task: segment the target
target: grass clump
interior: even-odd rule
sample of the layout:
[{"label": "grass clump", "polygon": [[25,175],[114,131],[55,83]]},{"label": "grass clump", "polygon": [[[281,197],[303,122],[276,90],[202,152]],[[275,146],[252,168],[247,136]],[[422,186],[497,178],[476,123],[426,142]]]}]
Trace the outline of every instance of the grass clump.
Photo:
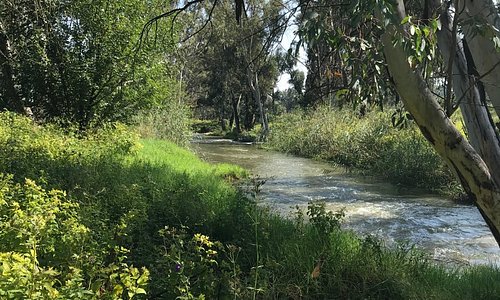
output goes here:
[{"label": "grass clump", "polygon": [[188,106],[177,101],[173,101],[160,107],[148,109],[140,112],[134,119],[135,129],[139,134],[143,138],[168,140],[180,146],[186,146],[191,137],[190,120],[190,110]]},{"label": "grass clump", "polygon": [[261,182],[247,181],[240,190],[234,186],[248,175],[240,168],[228,165],[211,165],[201,161],[190,152],[169,142],[154,140],[142,140],[122,126],[114,125],[100,131],[82,136],[53,127],[37,125],[25,118],[10,114],[0,114],[0,173],[15,173],[0,176],[0,294],[1,298],[88,299],[275,299],[451,299],[480,296],[485,299],[495,299],[500,292],[500,271],[494,268],[482,267],[450,272],[432,265],[423,254],[410,248],[389,249],[372,237],[361,237],[341,229],[342,213],[327,212],[322,203],[310,203],[306,214],[299,212],[291,218],[280,217],[255,204]]},{"label": "grass clump", "polygon": [[372,175],[406,186],[414,186],[436,191],[453,194],[459,190],[458,184],[451,173],[429,144],[412,124],[400,129],[392,126],[390,113],[374,112],[362,117],[348,111],[338,111],[327,107],[323,107],[308,113],[295,112],[284,115],[275,120],[266,145],[273,149],[306,157],[324,159],[339,165],[347,167],[367,175]]}]

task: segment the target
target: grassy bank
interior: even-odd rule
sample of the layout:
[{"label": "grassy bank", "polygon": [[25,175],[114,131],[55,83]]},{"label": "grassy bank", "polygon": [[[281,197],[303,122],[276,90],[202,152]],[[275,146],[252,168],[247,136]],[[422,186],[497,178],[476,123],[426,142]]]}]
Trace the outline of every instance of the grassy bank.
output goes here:
[{"label": "grassy bank", "polygon": [[[424,255],[407,247],[389,250],[372,237],[360,237],[340,229],[342,215],[326,212],[322,203],[311,203],[306,217],[299,213],[287,220],[255,205],[260,183],[247,179],[245,171],[237,167],[226,165],[213,166],[201,161],[190,152],[165,141],[139,139],[118,124],[81,137],[55,128],[35,125],[30,120],[9,114],[0,114],[0,172],[14,175],[0,177],[0,298],[31,299],[179,299],[274,299],[497,299],[500,292],[500,270],[481,266],[459,271],[446,271],[429,263]],[[56,188],[67,192],[49,191]]]},{"label": "grassy bank", "polygon": [[282,115],[272,123],[272,130],[266,145],[271,148],[280,151],[306,157],[323,159],[365,174],[382,178],[396,184],[413,187],[419,187],[452,195],[458,194],[460,190],[455,179],[439,157],[413,124],[405,128],[394,128],[391,123],[391,112],[384,113],[376,112],[367,115],[361,118],[357,115],[349,111],[338,111],[326,108],[320,108],[309,113],[297,112]]}]

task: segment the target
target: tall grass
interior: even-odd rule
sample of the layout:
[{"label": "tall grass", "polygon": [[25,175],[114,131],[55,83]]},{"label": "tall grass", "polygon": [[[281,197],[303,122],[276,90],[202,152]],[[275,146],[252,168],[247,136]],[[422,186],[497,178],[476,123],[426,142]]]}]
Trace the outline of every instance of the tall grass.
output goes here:
[{"label": "tall grass", "polygon": [[186,146],[191,136],[190,123],[190,111],[188,106],[184,104],[172,101],[162,107],[145,110],[141,112],[134,118],[135,128],[139,135],[144,138],[168,140],[178,145]]},{"label": "tall grass", "polygon": [[[4,229],[15,224],[17,229],[0,233],[0,258],[0,298],[8,292],[31,291],[29,285],[14,284],[26,278],[50,278],[49,287],[59,291],[60,298],[127,299],[129,293],[140,300],[143,287],[147,299],[235,299],[432,299],[497,299],[500,292],[500,269],[481,267],[450,271],[433,265],[426,256],[411,248],[389,249],[371,237],[360,237],[351,232],[341,230],[342,214],[328,213],[322,203],[311,203],[306,216],[299,212],[290,218],[280,217],[256,205],[257,186],[240,181],[248,175],[240,168],[228,165],[211,165],[201,161],[192,153],[169,142],[154,140],[140,140],[132,133],[118,124],[84,137],[65,133],[60,129],[33,124],[30,120],[10,114],[0,114],[0,173],[14,173],[8,184],[0,176],[0,228]],[[41,238],[42,242],[35,249],[51,255],[40,259],[35,273],[27,252],[17,260],[10,252],[21,253],[33,236]],[[50,230],[42,235],[13,236],[11,232],[28,232],[33,220],[48,220]],[[25,176],[37,180],[42,187],[17,187],[15,192],[6,192],[14,182],[24,182]],[[36,218],[20,223],[14,220],[11,211],[19,211],[15,216],[27,216],[29,211],[37,211]],[[46,193],[43,188],[58,187],[67,191],[67,197],[61,192]],[[6,267],[21,269],[22,273],[7,272]],[[134,267],[148,268],[150,283],[145,287],[148,272]],[[45,213],[36,208],[40,203],[46,208]]]},{"label": "tall grass", "polygon": [[267,146],[273,149],[302,156],[327,160],[336,164],[348,167],[359,172],[388,180],[396,184],[419,187],[454,194],[458,188],[458,184],[440,158],[419,132],[417,128],[411,124],[406,128],[399,129],[392,126],[391,121],[391,113],[374,112],[362,117],[348,111],[339,111],[325,107],[307,113],[295,112],[280,116],[273,124]]}]

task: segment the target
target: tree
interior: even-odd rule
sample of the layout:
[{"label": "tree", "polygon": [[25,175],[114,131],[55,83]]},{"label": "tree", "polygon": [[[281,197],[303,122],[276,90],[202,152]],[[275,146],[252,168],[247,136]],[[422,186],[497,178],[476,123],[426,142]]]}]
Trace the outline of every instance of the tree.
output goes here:
[{"label": "tree", "polygon": [[[380,16],[385,13],[385,18],[392,19],[381,38],[384,46],[384,51],[389,69],[394,79],[396,87],[408,111],[412,114],[422,133],[457,175],[467,193],[471,196],[499,244],[500,244],[500,192],[499,169],[487,164],[489,160],[484,152],[482,157],[480,149],[475,149],[460,133],[448,117],[446,113],[437,101],[417,69],[408,62],[408,56],[401,43],[394,43],[393,35],[405,35],[414,31],[410,28],[398,24],[407,17],[403,1],[398,0],[396,7],[379,7]],[[485,139],[485,144],[490,143],[498,146],[499,141],[497,137],[486,133],[481,130],[491,129],[492,123],[481,123],[479,131],[469,131],[474,138]],[[458,94],[457,90],[464,86],[457,85],[454,92]],[[454,49],[458,45],[448,44],[449,48]],[[469,98],[474,97],[474,92],[465,96]],[[474,104],[474,99],[467,99],[470,104]],[[474,91],[474,85],[469,85],[470,90]],[[475,105],[470,105],[468,109],[474,109]],[[481,55],[488,56],[488,53],[481,52]],[[460,11],[460,7],[455,7],[455,11]],[[489,150],[498,151],[498,147]]]},{"label": "tree", "polygon": [[[164,1],[129,0],[119,2],[80,0],[52,0],[34,1],[21,0],[19,1],[3,1],[0,7],[0,108],[22,112],[25,107],[30,107],[38,119],[59,120],[75,122],[83,129],[109,120],[124,120],[139,109],[150,105],[148,97],[133,97],[142,94],[138,90],[146,89],[147,78],[153,74],[163,77],[168,76],[163,57],[164,52],[172,51],[171,35],[162,29],[155,41],[157,47],[153,47],[145,42],[138,51],[137,47],[142,25],[163,8]],[[157,68],[163,64],[163,72],[149,72],[149,68]]]},{"label": "tree", "polygon": [[304,107],[325,103],[339,107],[350,104],[356,107],[359,103],[378,104],[382,109],[384,104],[396,100],[395,94],[390,84],[389,76],[385,67],[383,54],[378,49],[380,30],[375,19],[369,18],[370,12],[366,11],[370,1],[311,0],[298,3],[302,8],[298,20],[300,42],[297,46],[305,45],[307,55],[307,63],[308,72],[305,87],[305,93],[302,105]]},{"label": "tree", "polygon": [[[315,40],[333,42],[337,52],[351,60],[350,51],[355,42],[361,50],[369,52],[355,58],[362,76],[352,73],[350,77],[353,88],[372,98],[382,94],[388,86],[381,83],[386,66],[388,73],[385,82],[393,83],[406,108],[423,134],[458,177],[464,189],[474,201],[500,246],[500,169],[498,165],[500,152],[498,135],[488,111],[484,109],[486,94],[493,104],[498,116],[497,104],[500,100],[496,83],[500,81],[499,65],[500,57],[496,49],[499,39],[498,29],[500,17],[493,0],[463,0],[444,3],[437,1],[426,1],[420,16],[408,15],[403,0],[389,1],[381,0],[369,1],[355,0],[348,2],[333,1],[328,3],[310,0],[297,3],[304,8],[302,15],[307,16],[307,7],[311,4],[320,4],[309,17],[308,26],[303,27],[303,39],[310,43]],[[456,104],[451,103],[451,93],[440,103],[424,78],[433,71],[431,62],[440,56],[435,50],[436,40],[447,67],[447,80],[455,92]],[[453,106],[460,106],[467,126],[469,141],[464,137],[449,118]],[[332,11],[336,19],[345,21],[339,30],[324,20],[333,20]],[[457,28],[462,28],[466,43],[460,43]],[[415,12],[423,7],[415,5],[410,8],[410,12]],[[372,86],[364,81],[367,77],[373,77]],[[480,86],[484,86],[484,96]],[[372,71],[366,65],[371,65]]]},{"label": "tree", "polygon": [[218,3],[217,10],[212,10],[213,4],[207,2],[199,5],[199,10],[189,11],[186,16],[191,19],[193,15],[203,13],[196,21],[192,23],[192,27],[202,29],[209,21],[211,27],[201,31],[196,35],[183,42],[192,45],[200,45],[203,50],[193,57],[187,68],[189,74],[186,78],[188,89],[197,100],[197,105],[201,111],[218,120],[222,130],[226,130],[227,120],[237,134],[243,127],[248,130],[253,128],[255,121],[259,119],[264,129],[267,127],[266,96],[271,93],[277,79],[277,68],[273,53],[274,42],[270,36],[275,35],[278,30],[276,21],[281,10],[280,1],[270,1],[266,3],[255,1],[246,6],[247,16],[242,19],[242,27],[238,27],[234,16],[235,6],[226,1]]}]

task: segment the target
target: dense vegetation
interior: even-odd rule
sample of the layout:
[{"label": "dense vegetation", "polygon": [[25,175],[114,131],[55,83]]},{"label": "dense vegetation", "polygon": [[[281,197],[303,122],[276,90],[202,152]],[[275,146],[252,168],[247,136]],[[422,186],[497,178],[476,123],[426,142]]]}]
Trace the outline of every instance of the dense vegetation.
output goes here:
[{"label": "dense vegetation", "polygon": [[310,203],[306,216],[299,212],[287,220],[257,206],[259,182],[243,179],[248,175],[237,167],[225,165],[211,166],[199,160],[191,153],[168,142],[153,140],[140,140],[123,126],[116,124],[83,136],[52,126],[40,126],[27,118],[4,112],[0,116],[1,181],[0,214],[0,254],[2,258],[0,269],[0,294],[7,299],[128,299],[146,294],[148,299],[183,299],[228,297],[235,298],[364,298],[423,298],[448,299],[481,296],[485,299],[497,297],[500,271],[492,268],[479,267],[458,271],[448,271],[432,265],[425,256],[409,247],[389,250],[372,237],[360,237],[340,229],[343,214],[326,212],[322,203]]},{"label": "dense vegetation", "polygon": [[341,111],[326,107],[322,107],[307,113],[299,111],[282,115],[273,121],[271,131],[265,146],[281,151],[307,157],[323,159],[365,174],[385,179],[394,183],[412,187],[419,187],[430,190],[438,191],[451,195],[456,195],[460,190],[453,176],[442,160],[434,151],[412,122],[408,120],[396,127],[390,122],[395,113],[387,112],[373,112],[363,116],[349,111]]},{"label": "dense vegetation", "polygon": [[[423,254],[406,244],[390,250],[371,236],[362,237],[341,229],[342,212],[327,212],[322,203],[310,203],[306,212],[299,211],[285,219],[258,205],[260,181],[248,178],[246,170],[230,165],[209,165],[178,145],[187,145],[190,115],[217,123],[221,130],[238,137],[261,126],[263,138],[269,134],[269,147],[300,155],[324,159],[394,181],[452,193],[456,187],[447,168],[415,130],[419,129],[459,177],[466,192],[474,198],[495,236],[500,242],[500,158],[497,124],[500,96],[495,84],[500,76],[498,69],[480,69],[499,61],[495,9],[477,19],[455,13],[454,4],[440,5],[440,1],[407,1],[409,16],[400,20],[392,1],[254,1],[159,1],[20,0],[0,2],[0,230],[0,299],[176,299],[251,298],[448,299],[465,298],[497,299],[500,292],[500,269],[486,266],[452,270],[436,266]],[[286,51],[279,50],[282,37],[291,22],[298,37]],[[289,73],[292,87],[285,91],[273,91],[280,73]],[[449,119],[456,111],[462,111],[467,140]],[[307,51],[307,75],[295,68],[301,47]],[[390,125],[390,114],[369,112],[378,109],[397,112]],[[462,11],[469,13],[475,9],[469,0]],[[476,0],[474,4],[490,7],[487,0]],[[475,39],[477,32],[485,32],[481,39]],[[403,102],[411,114],[401,110]]]},{"label": "dense vegetation", "polygon": [[129,122],[138,112],[167,111],[173,97],[179,105],[184,103],[181,93],[174,88],[177,69],[172,63],[175,58],[174,50],[175,36],[167,26],[157,27],[157,34],[162,37],[145,36],[140,40],[143,25],[151,18],[170,6],[170,1],[129,0],[118,2],[78,0],[44,0],[35,2],[23,0],[19,1],[3,1],[0,10],[0,109],[33,115],[35,119],[63,123],[76,123],[81,130],[100,126],[106,122],[119,120]]}]

